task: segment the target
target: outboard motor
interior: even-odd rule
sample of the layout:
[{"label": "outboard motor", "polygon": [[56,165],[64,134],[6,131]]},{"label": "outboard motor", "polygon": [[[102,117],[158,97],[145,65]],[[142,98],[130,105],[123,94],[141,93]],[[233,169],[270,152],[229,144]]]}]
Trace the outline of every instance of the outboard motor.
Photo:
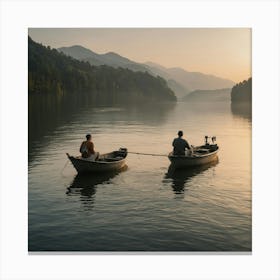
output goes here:
[{"label": "outboard motor", "polygon": [[[217,147],[217,144],[215,144],[216,138],[216,136],[211,136],[213,137],[207,136],[205,136],[205,146],[207,146],[207,148],[211,148],[211,150],[213,146],[213,148]],[[211,139],[212,143],[211,145],[208,141],[208,139]]]},{"label": "outboard motor", "polygon": [[118,152],[118,155],[124,157],[128,156],[127,155],[127,148],[120,148]]},{"label": "outboard motor", "polygon": [[216,140],[216,136],[212,136],[211,141],[212,139],[212,144],[214,144]]}]

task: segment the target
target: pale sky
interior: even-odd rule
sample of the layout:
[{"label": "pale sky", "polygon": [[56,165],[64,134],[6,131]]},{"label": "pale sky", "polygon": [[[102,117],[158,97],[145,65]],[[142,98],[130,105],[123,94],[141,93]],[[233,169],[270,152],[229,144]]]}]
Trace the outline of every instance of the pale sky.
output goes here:
[{"label": "pale sky", "polygon": [[108,52],[115,52],[136,62],[143,63],[149,61],[157,63],[166,67],[180,67],[188,71],[200,72],[230,79],[236,82],[242,81],[251,77],[251,29],[247,28],[35,28],[29,29],[29,34],[34,41],[56,48],[65,46],[80,45],[90,49],[95,52],[100,54]]}]

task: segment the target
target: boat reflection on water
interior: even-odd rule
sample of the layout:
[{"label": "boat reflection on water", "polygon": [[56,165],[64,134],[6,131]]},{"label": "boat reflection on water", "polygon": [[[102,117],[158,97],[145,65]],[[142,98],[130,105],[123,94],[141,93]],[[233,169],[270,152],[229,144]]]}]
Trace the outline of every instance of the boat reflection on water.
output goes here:
[{"label": "boat reflection on water", "polygon": [[204,165],[194,167],[190,167],[182,169],[176,169],[171,163],[168,169],[168,171],[165,176],[165,179],[171,179],[171,185],[173,190],[175,194],[180,194],[184,193],[187,182],[189,181],[195,176],[217,165],[218,163],[218,157],[216,160]]},{"label": "boat reflection on water", "polygon": [[93,174],[77,174],[70,185],[67,189],[66,193],[68,196],[79,195],[80,197],[81,202],[86,206],[92,205],[93,207],[93,201],[97,188],[98,185],[105,184],[108,182],[120,173],[126,171],[128,167],[125,165],[121,170],[109,172],[105,172]]}]

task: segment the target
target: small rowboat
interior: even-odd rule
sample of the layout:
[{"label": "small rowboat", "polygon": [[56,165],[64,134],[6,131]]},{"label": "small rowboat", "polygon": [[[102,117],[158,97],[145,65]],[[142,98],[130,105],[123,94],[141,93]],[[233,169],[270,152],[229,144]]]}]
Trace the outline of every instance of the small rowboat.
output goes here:
[{"label": "small rowboat", "polygon": [[186,153],[186,155],[173,155],[173,151],[169,153],[168,157],[172,164],[173,168],[183,168],[187,167],[204,165],[214,161],[217,160],[217,155],[219,148],[217,144],[205,144],[205,145],[194,147],[192,153]]},{"label": "small rowboat", "polygon": [[71,162],[78,173],[96,173],[100,172],[117,171],[121,169],[125,166],[125,159],[127,155],[127,149],[125,148],[121,148],[117,151],[115,151],[108,153],[100,155],[97,160],[93,160],[95,161],[85,159],[80,156],[75,157],[71,156],[67,153],[67,156]]}]

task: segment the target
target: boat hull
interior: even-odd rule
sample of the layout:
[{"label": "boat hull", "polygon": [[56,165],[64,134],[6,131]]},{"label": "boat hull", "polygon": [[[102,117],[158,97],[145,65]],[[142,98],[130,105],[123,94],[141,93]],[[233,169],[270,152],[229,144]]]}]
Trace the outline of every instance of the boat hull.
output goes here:
[{"label": "boat hull", "polygon": [[114,151],[112,152],[107,154],[101,155],[99,160],[93,161],[81,158],[82,157],[76,157],[70,156],[68,153],[67,155],[72,164],[79,174],[80,173],[95,173],[108,172],[121,170],[125,166],[125,162],[127,154],[127,151]]},{"label": "boat hull", "polygon": [[[208,147],[204,146],[195,147],[194,151],[192,155],[180,156],[175,155],[171,152],[168,157],[170,161],[174,168],[184,168],[203,165],[216,161],[218,157],[217,152],[218,154],[219,147],[216,145],[209,145]],[[198,151],[202,151],[203,149],[204,153],[202,154]]]}]

